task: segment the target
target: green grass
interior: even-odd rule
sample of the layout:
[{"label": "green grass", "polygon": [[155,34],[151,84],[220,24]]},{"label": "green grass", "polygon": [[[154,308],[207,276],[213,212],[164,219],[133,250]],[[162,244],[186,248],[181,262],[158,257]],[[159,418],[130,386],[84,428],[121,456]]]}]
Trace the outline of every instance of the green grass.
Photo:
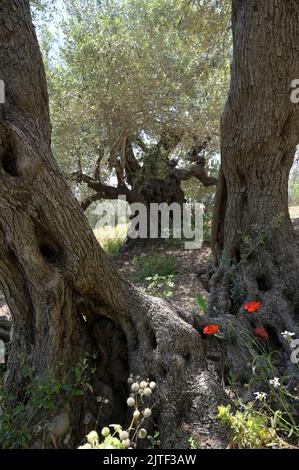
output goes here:
[{"label": "green grass", "polygon": [[135,281],[143,281],[149,278],[156,276],[160,276],[165,277],[172,276],[176,273],[177,269],[177,265],[175,256],[169,255],[145,255],[141,256],[137,256],[134,260],[136,266]]}]

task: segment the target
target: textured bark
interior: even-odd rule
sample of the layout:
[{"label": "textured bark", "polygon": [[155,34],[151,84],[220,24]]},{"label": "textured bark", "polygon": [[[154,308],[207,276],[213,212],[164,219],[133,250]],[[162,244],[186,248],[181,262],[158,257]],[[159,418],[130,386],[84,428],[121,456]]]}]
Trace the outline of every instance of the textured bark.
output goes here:
[{"label": "textured bark", "polygon": [[[195,433],[213,435],[211,445],[225,446],[225,439],[212,418],[217,402],[226,400],[222,391],[208,372],[201,337],[193,326],[194,318],[161,300],[144,295],[119,276],[98,244],[77,201],[73,197],[52,156],[50,146],[51,129],[49,116],[47,91],[42,61],[30,15],[29,0],[0,0],[0,75],[6,84],[6,100],[0,123],[0,281],[12,315],[13,325],[5,389],[21,398],[25,385],[21,365],[29,367],[35,377],[42,381],[47,371],[52,370],[58,378],[76,364],[87,353],[98,352],[94,363],[95,373],[88,379],[95,392],[79,399],[64,410],[64,432],[55,434],[55,419],[48,423],[52,440],[46,435],[46,445],[61,445],[65,434],[71,433],[70,445],[75,445],[85,435],[84,416],[87,411],[94,413],[98,394],[110,397],[110,405],[102,424],[126,421],[127,376],[129,372],[156,380],[158,405],[155,409],[155,420],[160,427],[162,447],[188,447],[188,435],[184,430],[188,424]],[[38,420],[38,410],[26,409],[33,422]],[[35,437],[36,445],[42,445],[42,441]],[[207,444],[199,441],[200,447]]]},{"label": "textured bark", "polygon": [[[298,46],[299,22],[299,3],[295,0],[286,1],[282,0],[250,1],[232,0],[232,21],[234,50],[230,91],[221,124],[222,144],[221,152],[222,160],[216,200],[212,238],[214,253],[219,267],[212,280],[210,304],[210,314],[219,317],[219,321],[226,324],[230,318],[239,330],[243,326],[252,331],[259,320],[270,333],[270,349],[280,348],[281,356],[278,362],[282,372],[292,367],[289,361],[290,352],[279,332],[287,330],[299,333],[299,304],[298,287],[299,271],[298,244],[288,212],[288,178],[298,140],[298,106],[290,102],[291,81],[299,77]],[[249,358],[237,351],[245,350],[241,341],[235,345],[234,356],[229,357],[231,364],[246,381],[250,372],[247,366]],[[245,300],[257,299],[262,300],[262,308],[257,318],[256,314],[246,321],[242,305]]]}]

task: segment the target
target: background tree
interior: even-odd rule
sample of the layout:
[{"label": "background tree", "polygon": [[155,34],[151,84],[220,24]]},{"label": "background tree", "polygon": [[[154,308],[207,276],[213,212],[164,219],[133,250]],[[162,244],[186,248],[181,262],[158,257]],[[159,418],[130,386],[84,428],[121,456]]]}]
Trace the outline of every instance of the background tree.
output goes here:
[{"label": "background tree", "polygon": [[211,0],[202,2],[126,0],[121,2],[101,2],[100,8],[95,1],[75,1],[68,2],[67,15],[62,27],[64,39],[59,58],[48,66],[52,116],[54,126],[53,145],[54,154],[67,175],[71,174],[76,183],[84,183],[80,191],[82,206],[85,210],[92,202],[103,198],[114,199],[125,193],[129,202],[183,202],[185,197],[182,182],[194,177],[205,186],[215,185],[216,180],[205,168],[205,158],[215,154],[219,148],[218,118],[227,88],[229,30],[228,3]]},{"label": "background tree", "polygon": [[[54,441],[60,447],[65,434],[71,433],[70,445],[76,445],[85,433],[84,415],[89,411],[94,417],[98,411],[97,396],[105,394],[111,399],[104,423],[126,421],[127,372],[153,379],[157,382],[158,401],[154,418],[160,427],[162,447],[188,447],[184,423],[191,425],[194,432],[211,433],[214,445],[225,445],[225,440],[211,416],[219,399],[223,402],[223,392],[207,370],[201,337],[194,327],[195,318],[187,312],[183,312],[161,300],[141,293],[118,275],[96,240],[79,205],[72,194],[61,173],[50,149],[51,133],[46,82],[43,64],[31,19],[28,0],[5,0],[0,3],[0,75],[6,84],[6,103],[1,111],[0,130],[0,279],[13,319],[13,327],[5,390],[22,401],[28,382],[26,371],[41,385],[50,369],[57,380],[66,375],[86,354],[90,359],[93,372],[88,379],[92,393],[78,397],[61,411],[60,419],[64,419],[64,432],[57,431],[54,416],[42,414],[39,407],[31,408],[25,400],[23,417],[36,424],[43,420],[43,430],[37,426],[34,441],[35,447],[49,446]],[[3,404],[14,406],[14,400]],[[51,439],[46,431],[51,429]]]}]

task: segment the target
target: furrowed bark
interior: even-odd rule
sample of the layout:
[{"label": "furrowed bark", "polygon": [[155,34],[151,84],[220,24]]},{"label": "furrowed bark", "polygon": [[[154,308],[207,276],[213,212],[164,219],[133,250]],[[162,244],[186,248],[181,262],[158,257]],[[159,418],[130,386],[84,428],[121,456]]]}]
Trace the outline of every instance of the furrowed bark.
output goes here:
[{"label": "furrowed bark", "polygon": [[[49,117],[47,91],[42,61],[30,15],[29,0],[0,0],[0,77],[6,83],[6,101],[0,124],[0,280],[12,315],[13,325],[5,389],[21,399],[26,383],[23,373],[23,367],[30,368],[34,377],[42,382],[47,371],[52,370],[58,380],[85,356],[96,354],[93,364],[95,371],[88,379],[93,391],[62,410],[64,418],[63,431],[55,429],[53,416],[48,416],[42,432],[46,438],[35,437],[35,446],[62,446],[65,435],[71,433],[70,445],[76,445],[85,434],[84,416],[88,411],[94,416],[98,409],[96,398],[99,394],[110,399],[110,406],[100,421],[100,425],[126,421],[127,415],[126,398],[128,394],[127,381],[129,371],[142,377],[149,377],[157,382],[157,405],[154,412],[154,419],[160,427],[162,447],[189,447],[186,425],[191,426],[193,432],[206,437],[199,439],[199,446],[224,446],[227,440],[212,418],[218,402],[226,399],[221,389],[210,375],[207,369],[201,337],[193,326],[194,318],[161,300],[146,296],[120,277],[97,242],[80,206],[71,193],[51,153],[50,144],[51,129]],[[39,422],[38,410],[26,409],[26,415],[31,416],[31,422]]]},{"label": "furrowed bark", "polygon": [[[242,338],[242,326],[247,331],[253,332],[256,325],[261,323],[270,335],[269,350],[279,349],[280,355],[277,364],[282,373],[288,371],[298,377],[298,373],[290,362],[290,351],[280,333],[286,330],[299,334],[299,306],[298,287],[299,271],[298,242],[288,212],[288,178],[298,142],[298,105],[291,103],[291,81],[299,77],[298,47],[299,21],[299,5],[297,1],[250,1],[232,0],[232,23],[234,50],[230,91],[221,124],[221,173],[218,184],[213,224],[212,239],[215,259],[218,263],[218,269],[212,280],[210,303],[210,313],[225,325],[231,320]],[[241,339],[234,346],[234,351],[229,358],[230,365],[246,381],[250,375],[250,356],[236,352],[244,349]],[[242,306],[246,300],[252,300],[257,298],[262,301],[261,311],[250,318],[245,314]]]}]

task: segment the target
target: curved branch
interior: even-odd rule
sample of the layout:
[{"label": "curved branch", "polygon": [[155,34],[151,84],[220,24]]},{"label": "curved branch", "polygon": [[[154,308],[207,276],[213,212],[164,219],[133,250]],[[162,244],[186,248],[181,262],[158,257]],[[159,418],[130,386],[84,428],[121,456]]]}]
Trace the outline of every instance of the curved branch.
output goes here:
[{"label": "curved branch", "polygon": [[78,183],[85,183],[91,189],[95,190],[97,192],[91,195],[81,202],[81,207],[85,210],[94,202],[103,199],[110,199],[112,200],[117,199],[121,196],[125,196],[128,203],[134,203],[139,202],[144,203],[144,199],[141,194],[131,190],[124,184],[120,185],[116,187],[105,184],[99,181],[93,179],[87,175],[83,174],[73,174],[73,176]]},{"label": "curved branch", "polygon": [[206,187],[212,186],[217,184],[217,178],[208,175],[202,164],[198,164],[186,169],[175,169],[174,172],[176,178],[180,181],[184,181],[188,180],[193,177],[197,178],[202,184]]}]

